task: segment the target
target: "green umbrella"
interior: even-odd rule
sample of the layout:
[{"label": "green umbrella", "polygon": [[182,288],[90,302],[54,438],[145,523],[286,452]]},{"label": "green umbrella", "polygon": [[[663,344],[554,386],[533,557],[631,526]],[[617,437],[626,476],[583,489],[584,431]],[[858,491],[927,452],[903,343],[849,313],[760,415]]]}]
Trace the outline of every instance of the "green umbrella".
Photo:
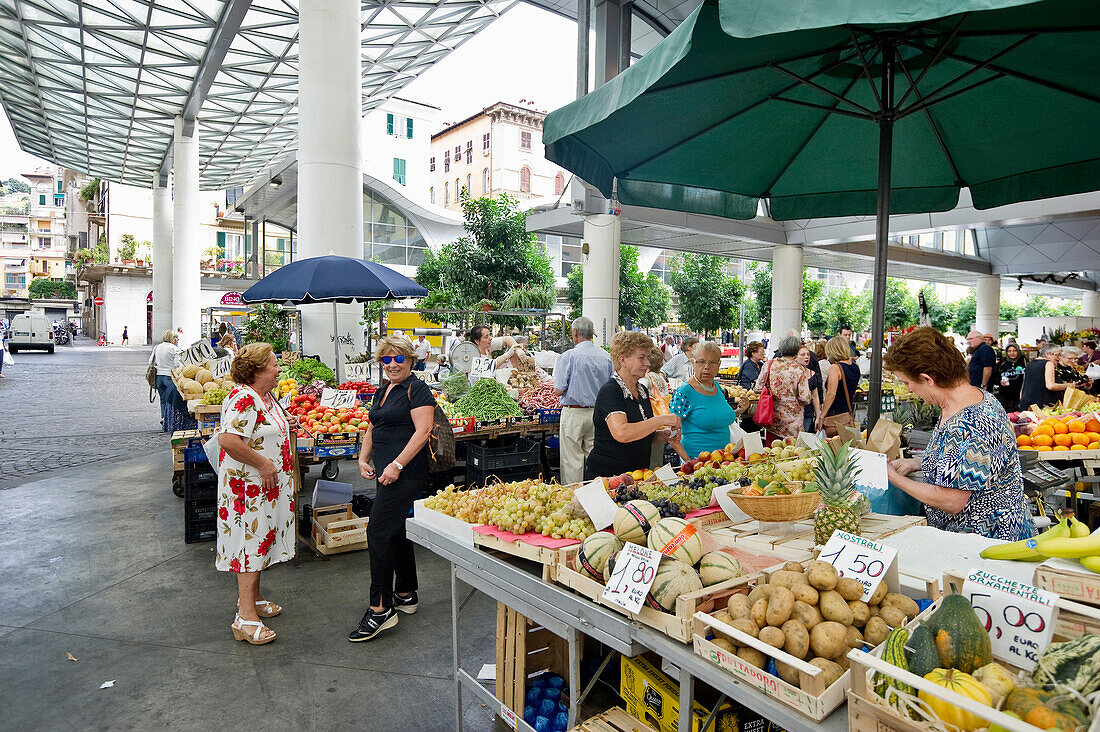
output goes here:
[{"label": "green umbrella", "polygon": [[[1074,0],[707,0],[639,62],[595,91],[547,116],[543,136],[547,157],[623,203],[745,219],[755,216],[759,199],[767,199],[770,215],[777,220],[877,214],[873,336],[883,333],[889,214],[944,211],[956,206],[960,188],[968,187],[977,209],[1100,189],[1100,3]],[[873,347],[869,424],[877,420],[881,390],[881,352]]]}]

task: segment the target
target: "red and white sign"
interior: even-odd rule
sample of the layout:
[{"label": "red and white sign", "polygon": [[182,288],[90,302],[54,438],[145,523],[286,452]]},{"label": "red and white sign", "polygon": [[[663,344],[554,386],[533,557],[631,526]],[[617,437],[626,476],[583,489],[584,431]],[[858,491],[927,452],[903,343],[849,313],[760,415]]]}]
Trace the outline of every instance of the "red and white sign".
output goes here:
[{"label": "red and white sign", "polygon": [[101,306],[105,304],[105,301],[103,297],[96,297],[93,301],[96,306]]},{"label": "red and white sign", "polygon": [[153,293],[151,290],[147,295],[147,303],[152,303],[153,301]]},{"label": "red and white sign", "polygon": [[245,303],[240,292],[231,291],[224,294],[220,300],[220,304],[225,305],[244,305]]}]

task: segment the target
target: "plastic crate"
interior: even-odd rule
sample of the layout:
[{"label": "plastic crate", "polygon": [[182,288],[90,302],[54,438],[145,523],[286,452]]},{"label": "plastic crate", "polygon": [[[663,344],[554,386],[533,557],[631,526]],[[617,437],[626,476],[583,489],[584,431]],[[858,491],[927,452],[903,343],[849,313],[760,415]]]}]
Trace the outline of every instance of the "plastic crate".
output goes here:
[{"label": "plastic crate", "polygon": [[217,480],[217,471],[208,463],[186,463],[184,469],[186,482],[197,484],[209,482],[216,484]]},{"label": "plastic crate", "polygon": [[217,525],[216,521],[203,521],[191,522],[185,521],[185,543],[196,543],[216,540],[217,535]]},{"label": "plastic crate", "polygon": [[466,467],[464,484],[468,488],[483,486],[488,482],[494,482],[498,480],[508,482],[523,480],[538,477],[541,471],[540,465],[535,464],[515,467],[486,470],[481,470],[468,466]]},{"label": "plastic crate", "polygon": [[217,512],[217,502],[215,497],[215,500],[194,500],[185,502],[185,523],[196,523],[207,522],[216,520]]},{"label": "plastic crate", "polygon": [[561,419],[562,411],[561,407],[556,409],[536,409],[539,424],[552,424],[559,423]]},{"label": "plastic crate", "polygon": [[512,445],[500,446],[484,446],[473,444],[468,445],[467,452],[467,465],[482,471],[489,471],[529,465],[538,465],[540,456],[540,442],[520,437]]},{"label": "plastic crate", "polygon": [[196,446],[184,448],[184,463],[201,464],[209,465],[209,461],[202,445]]}]

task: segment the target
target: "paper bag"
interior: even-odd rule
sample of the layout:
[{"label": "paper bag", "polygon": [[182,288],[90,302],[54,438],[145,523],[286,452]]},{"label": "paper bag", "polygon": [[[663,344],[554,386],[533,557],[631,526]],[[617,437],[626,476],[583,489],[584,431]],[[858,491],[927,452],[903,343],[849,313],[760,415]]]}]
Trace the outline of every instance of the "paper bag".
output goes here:
[{"label": "paper bag", "polygon": [[857,448],[863,448],[864,444],[861,431],[857,428],[842,425],[837,427],[838,432],[837,436],[841,443],[851,442],[851,446]]},{"label": "paper bag", "polygon": [[1063,405],[1072,410],[1078,410],[1089,402],[1090,398],[1089,394],[1072,387],[1065,391],[1063,399]]},{"label": "paper bag", "polygon": [[866,440],[866,449],[885,454],[888,460],[895,460],[900,458],[900,439],[902,431],[902,426],[887,418],[880,418]]}]

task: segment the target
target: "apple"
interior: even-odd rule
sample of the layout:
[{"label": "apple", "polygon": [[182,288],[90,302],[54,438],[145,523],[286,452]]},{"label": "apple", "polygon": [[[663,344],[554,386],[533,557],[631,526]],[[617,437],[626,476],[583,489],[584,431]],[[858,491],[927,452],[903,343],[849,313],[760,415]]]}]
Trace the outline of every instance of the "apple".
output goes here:
[{"label": "apple", "polygon": [[705,462],[709,460],[710,456],[710,451],[703,451],[698,455],[698,459]]},{"label": "apple", "polygon": [[608,479],[608,488],[612,490],[617,490],[623,482],[620,476],[616,476]]},{"label": "apple", "polygon": [[633,477],[628,473],[627,473],[620,476],[621,484],[627,486],[632,486],[635,482]]},{"label": "apple", "polygon": [[776,439],[771,442],[770,447],[777,449],[783,447],[784,443],[782,439]]}]

